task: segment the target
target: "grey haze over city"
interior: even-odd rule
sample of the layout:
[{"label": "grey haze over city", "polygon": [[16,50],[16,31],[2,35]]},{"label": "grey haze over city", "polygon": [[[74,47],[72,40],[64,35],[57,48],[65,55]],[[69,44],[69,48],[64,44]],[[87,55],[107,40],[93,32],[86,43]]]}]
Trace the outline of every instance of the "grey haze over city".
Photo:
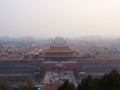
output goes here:
[{"label": "grey haze over city", "polygon": [[119,26],[120,20],[120,0],[0,0],[0,36],[35,36],[46,37],[61,36],[66,37],[85,36],[120,36],[120,24]]}]

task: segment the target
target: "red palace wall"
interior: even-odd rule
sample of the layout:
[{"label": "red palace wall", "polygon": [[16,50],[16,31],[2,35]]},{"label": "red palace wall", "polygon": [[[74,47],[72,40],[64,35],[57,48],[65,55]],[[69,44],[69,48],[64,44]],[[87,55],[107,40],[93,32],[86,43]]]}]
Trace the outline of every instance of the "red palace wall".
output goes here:
[{"label": "red palace wall", "polygon": [[42,63],[42,67],[46,69],[59,69],[57,68],[66,69],[73,69],[78,67],[79,65],[76,63],[70,64],[72,63],[68,64],[70,63],[66,64],[67,63],[61,65],[63,66],[59,67],[58,67],[56,63],[53,64],[49,63],[45,64],[47,63],[43,64]]}]

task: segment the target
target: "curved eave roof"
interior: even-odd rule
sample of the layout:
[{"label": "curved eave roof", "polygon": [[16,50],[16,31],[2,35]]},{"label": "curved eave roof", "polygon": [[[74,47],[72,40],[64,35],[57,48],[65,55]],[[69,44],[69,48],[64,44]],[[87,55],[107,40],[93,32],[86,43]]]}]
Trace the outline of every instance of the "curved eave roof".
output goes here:
[{"label": "curved eave roof", "polygon": [[45,55],[46,58],[57,58],[55,57],[59,58],[57,57],[62,58],[66,58],[70,57],[68,58],[76,57],[76,56],[72,54],[70,55],[66,55],[68,54],[64,55]]},{"label": "curved eave roof", "polygon": [[43,52],[48,53],[74,53],[74,50],[73,50],[68,47],[50,47],[50,48],[43,51]]}]

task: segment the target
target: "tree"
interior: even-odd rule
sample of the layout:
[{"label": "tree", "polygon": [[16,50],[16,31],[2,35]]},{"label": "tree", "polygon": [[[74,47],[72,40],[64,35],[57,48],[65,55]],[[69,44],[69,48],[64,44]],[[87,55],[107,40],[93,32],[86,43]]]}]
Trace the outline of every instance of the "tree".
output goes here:
[{"label": "tree", "polygon": [[81,90],[95,90],[94,81],[93,79],[89,74],[88,77],[84,78],[81,82]]},{"label": "tree", "polygon": [[109,73],[104,75],[102,78],[98,79],[93,79],[90,75],[87,77],[83,79],[82,78],[81,85],[79,84],[77,88],[77,90],[120,90],[120,76],[119,72],[115,69],[114,69]]},{"label": "tree", "polygon": [[29,82],[21,82],[19,85],[18,90],[37,90],[37,88],[33,86],[28,86],[31,85],[27,83]]},{"label": "tree", "polygon": [[28,77],[26,83],[27,83],[27,87],[30,89],[34,87],[33,78],[32,77]]},{"label": "tree", "polygon": [[36,90],[38,89],[34,87],[34,84],[32,80],[33,80],[32,77],[29,77],[28,76],[27,81],[23,82],[22,81],[19,85],[19,90]]},{"label": "tree", "polygon": [[71,82],[69,90],[77,90],[74,84],[72,83]]},{"label": "tree", "polygon": [[94,84],[95,90],[101,90],[100,87],[100,80],[102,79],[94,79]]},{"label": "tree", "polygon": [[70,84],[68,80],[65,80],[62,86],[58,87],[58,90],[76,90],[76,88],[73,83]]},{"label": "tree", "polygon": [[40,73],[40,78],[44,78],[45,74],[45,70],[42,66],[39,71]]},{"label": "tree", "polygon": [[68,80],[64,80],[66,81],[63,83],[63,90],[69,90],[70,86],[70,84]]},{"label": "tree", "polygon": [[34,56],[33,54],[33,59],[38,59],[40,57],[39,54],[35,54]]},{"label": "tree", "polygon": [[109,74],[105,74],[102,78],[100,83],[102,88],[102,90],[108,90],[106,89],[111,90],[120,90],[120,76],[119,72],[115,69],[113,69]]},{"label": "tree", "polygon": [[79,71],[75,68],[73,71],[74,74],[77,80],[81,79],[80,78],[79,75]]},{"label": "tree", "polygon": [[8,84],[6,80],[4,79],[0,79],[0,90],[8,90],[9,88],[8,89]]},{"label": "tree", "polygon": [[93,58],[95,57],[88,53],[86,54],[81,58],[87,59],[92,58]]},{"label": "tree", "polygon": [[77,90],[81,90],[81,85],[79,84],[78,83]]},{"label": "tree", "polygon": [[28,90],[28,86],[26,82],[21,82],[19,85],[18,90]]},{"label": "tree", "polygon": [[24,59],[28,59],[29,57],[29,55],[24,55]]},{"label": "tree", "polygon": [[106,73],[101,79],[100,81],[100,85],[102,90],[107,90],[108,86],[108,75]]}]

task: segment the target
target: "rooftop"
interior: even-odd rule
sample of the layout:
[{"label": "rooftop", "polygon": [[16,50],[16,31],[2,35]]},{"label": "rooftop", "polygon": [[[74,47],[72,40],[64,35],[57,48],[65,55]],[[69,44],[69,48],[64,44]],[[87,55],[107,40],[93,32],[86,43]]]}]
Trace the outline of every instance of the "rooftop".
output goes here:
[{"label": "rooftop", "polygon": [[73,53],[75,51],[73,50],[68,47],[51,47],[48,49],[44,50],[44,52],[49,53],[69,53],[69,52]]},{"label": "rooftop", "polygon": [[65,40],[61,37],[56,37],[53,41],[51,47],[67,47],[67,44]]}]

